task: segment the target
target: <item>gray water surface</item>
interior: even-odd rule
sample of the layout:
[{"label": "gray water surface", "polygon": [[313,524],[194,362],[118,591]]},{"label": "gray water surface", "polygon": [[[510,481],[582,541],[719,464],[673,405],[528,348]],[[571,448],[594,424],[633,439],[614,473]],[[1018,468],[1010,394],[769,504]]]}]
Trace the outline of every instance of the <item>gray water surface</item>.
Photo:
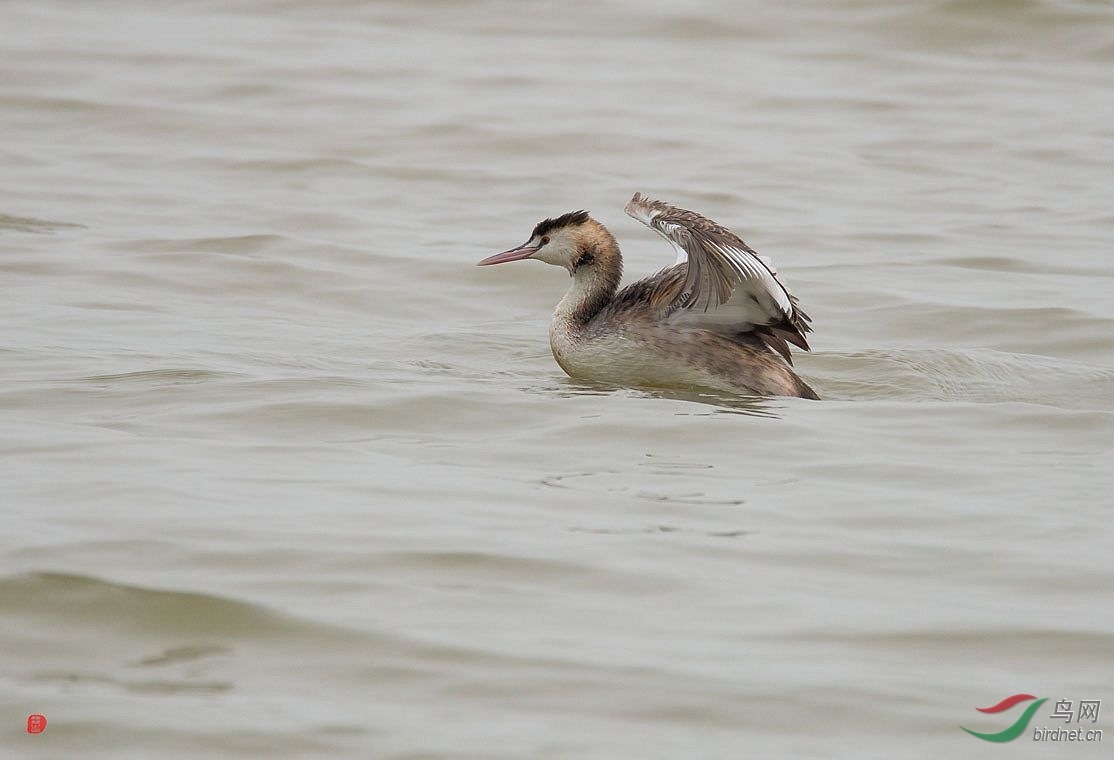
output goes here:
[{"label": "gray water surface", "polygon": [[[1114,11],[1108,3],[1076,1],[503,4],[496,2],[116,3],[10,2],[0,7],[0,447],[0,736],[6,758],[524,758],[985,757],[992,747],[958,730],[1001,731],[1018,715],[975,712],[1019,691],[1051,699],[1029,727],[1050,726],[1053,701],[1114,698],[1114,534],[1109,519],[1114,476]],[[535,262],[479,270],[474,261],[522,241],[538,219],[586,207],[622,241],[629,281],[671,263],[671,250],[621,211],[634,190],[712,215],[773,260],[815,321],[814,349],[796,367],[826,400],[749,400],[590,386],[566,379],[548,352],[547,321],[569,278]],[[1045,745],[1024,736],[1006,750],[1013,757],[1099,757],[1103,744]],[[24,733],[28,713],[47,715],[45,734]]]}]

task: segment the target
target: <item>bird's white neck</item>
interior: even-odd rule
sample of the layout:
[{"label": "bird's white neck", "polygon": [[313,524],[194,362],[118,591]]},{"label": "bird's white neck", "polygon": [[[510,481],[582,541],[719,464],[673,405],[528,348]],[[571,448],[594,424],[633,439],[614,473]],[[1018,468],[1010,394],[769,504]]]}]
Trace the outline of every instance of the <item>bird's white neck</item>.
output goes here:
[{"label": "bird's white neck", "polygon": [[585,325],[603,309],[613,298],[621,278],[621,259],[616,255],[604,258],[593,256],[590,263],[582,263],[572,272],[572,282],[568,290],[555,309],[554,318],[572,325]]}]

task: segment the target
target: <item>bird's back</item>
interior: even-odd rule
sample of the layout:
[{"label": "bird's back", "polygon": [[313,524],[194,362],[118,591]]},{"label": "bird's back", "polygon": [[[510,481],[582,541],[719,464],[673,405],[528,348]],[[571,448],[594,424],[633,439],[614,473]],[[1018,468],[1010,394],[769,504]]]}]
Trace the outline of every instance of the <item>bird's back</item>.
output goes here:
[{"label": "bird's back", "polygon": [[688,265],[681,263],[624,287],[584,328],[579,346],[568,345],[559,357],[555,344],[554,354],[569,373],[606,379],[612,376],[637,377],[642,384],[659,386],[688,385],[756,395],[778,395],[818,399],[814,391],[798,377],[783,359],[772,351],[761,337],[753,332],[723,332],[680,320],[669,320],[667,307],[685,280]]}]

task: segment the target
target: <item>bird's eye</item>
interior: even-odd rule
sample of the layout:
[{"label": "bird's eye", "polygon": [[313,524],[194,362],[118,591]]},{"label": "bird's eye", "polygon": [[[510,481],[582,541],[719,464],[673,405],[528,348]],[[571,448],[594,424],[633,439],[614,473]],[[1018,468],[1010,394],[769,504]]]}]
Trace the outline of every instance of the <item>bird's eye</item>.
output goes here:
[{"label": "bird's eye", "polygon": [[549,244],[550,240],[551,239],[547,236],[543,236],[541,239],[541,245]]}]

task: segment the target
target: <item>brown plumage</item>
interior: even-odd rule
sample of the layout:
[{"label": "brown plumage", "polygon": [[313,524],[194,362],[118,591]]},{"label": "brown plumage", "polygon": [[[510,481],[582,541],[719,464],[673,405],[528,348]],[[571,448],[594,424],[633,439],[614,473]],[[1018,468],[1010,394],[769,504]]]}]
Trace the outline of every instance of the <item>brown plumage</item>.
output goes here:
[{"label": "brown plumage", "polygon": [[[648,297],[668,310],[684,309],[702,309],[706,312],[729,302],[738,285],[749,277],[760,281],[785,300],[769,299],[767,321],[763,324],[752,324],[747,332],[752,332],[792,365],[792,358],[787,341],[806,351],[810,350],[805,334],[811,331],[811,318],[799,306],[798,299],[788,291],[769,262],[761,257],[740,238],[723,226],[697,213],[645,198],[637,192],[625,209],[629,215],[643,222],[686,255],[687,261],[683,272],[677,267],[662,272],[654,278],[659,286]],[[748,292],[747,297],[759,304],[758,296]]]},{"label": "brown plumage", "polygon": [[667,240],[678,253],[680,262],[619,291],[623,259],[612,233],[582,210],[539,222],[526,244],[479,262],[489,264],[532,258],[567,268],[574,282],[557,308],[549,335],[555,359],[571,376],[630,385],[693,385],[758,395],[785,395],[817,399],[815,392],[793,372],[789,343],[809,351],[805,334],[811,331],[809,319],[768,262],[727,229],[699,214],[635,195],[625,209]]}]

